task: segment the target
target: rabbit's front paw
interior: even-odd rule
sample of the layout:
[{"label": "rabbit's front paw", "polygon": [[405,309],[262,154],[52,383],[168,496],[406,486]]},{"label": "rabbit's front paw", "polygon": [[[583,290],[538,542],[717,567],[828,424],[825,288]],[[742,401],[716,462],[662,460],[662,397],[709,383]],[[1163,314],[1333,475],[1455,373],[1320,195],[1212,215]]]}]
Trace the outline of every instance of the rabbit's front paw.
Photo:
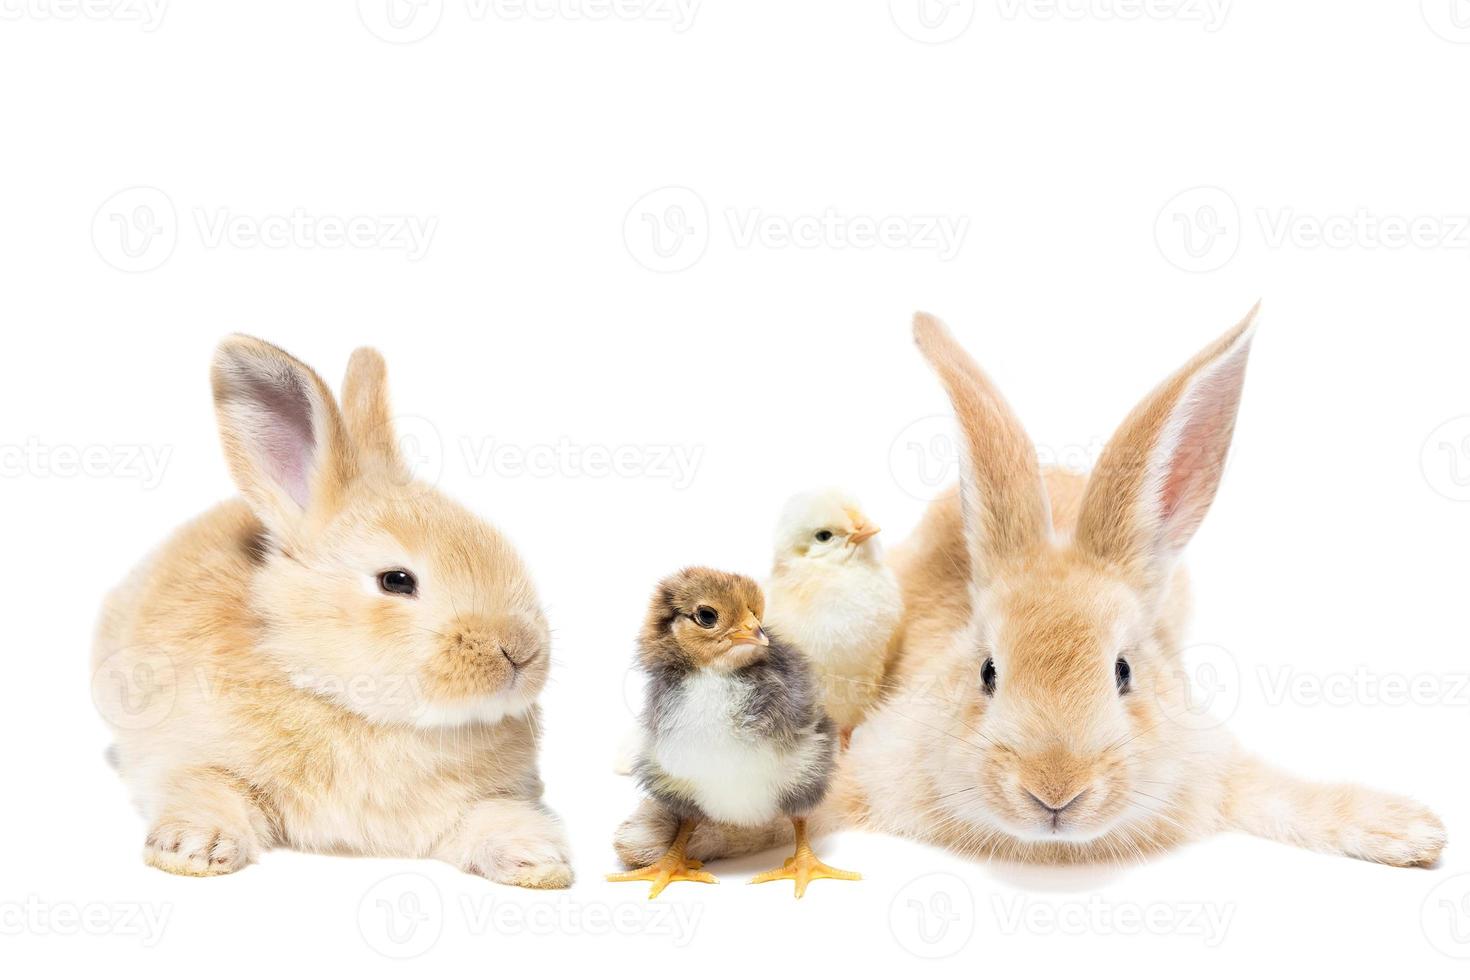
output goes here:
[{"label": "rabbit's front paw", "polygon": [[215,827],[178,820],[165,820],[154,826],[145,842],[144,859],[149,865],[174,874],[199,877],[229,874],[242,868],[252,860],[253,850],[247,838]]},{"label": "rabbit's front paw", "polygon": [[566,845],[559,834],[523,834],[508,838],[504,837],[485,843],[465,866],[465,870],[503,884],[534,889],[562,889],[572,885],[573,874]]},{"label": "rabbit's front paw", "polygon": [[1343,849],[1349,854],[1367,860],[1400,867],[1427,866],[1435,863],[1448,840],[1444,826],[1433,812],[1412,800],[1386,794],[1371,793],[1358,801],[1342,830]]},{"label": "rabbit's front paw", "polygon": [[477,804],[459,831],[437,855],[466,871],[503,884],[536,889],[557,889],[569,887],[573,880],[568,846],[560,825],[554,816],[539,804],[515,800],[491,800]]}]

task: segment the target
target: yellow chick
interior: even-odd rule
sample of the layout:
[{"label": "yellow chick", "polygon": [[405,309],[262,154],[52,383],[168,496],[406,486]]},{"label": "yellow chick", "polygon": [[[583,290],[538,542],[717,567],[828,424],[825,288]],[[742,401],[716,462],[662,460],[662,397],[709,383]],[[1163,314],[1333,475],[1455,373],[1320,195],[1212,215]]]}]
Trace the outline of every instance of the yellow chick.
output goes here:
[{"label": "yellow chick", "polygon": [[853,497],[835,489],[800,494],[787,501],[776,530],[774,569],[765,588],[767,603],[766,622],[772,631],[792,642],[808,657],[819,680],[826,710],[841,730],[843,746],[879,696],[888,653],[904,607],[896,578],[884,563],[876,537],[880,529],[868,520]]}]

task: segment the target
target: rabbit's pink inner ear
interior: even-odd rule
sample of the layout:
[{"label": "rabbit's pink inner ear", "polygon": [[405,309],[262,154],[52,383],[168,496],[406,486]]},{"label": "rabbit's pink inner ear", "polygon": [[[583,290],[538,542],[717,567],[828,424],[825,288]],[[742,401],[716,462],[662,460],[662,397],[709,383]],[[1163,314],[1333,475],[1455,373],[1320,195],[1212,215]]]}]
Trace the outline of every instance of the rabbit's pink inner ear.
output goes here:
[{"label": "rabbit's pink inner ear", "polygon": [[351,457],[345,454],[341,422],[332,395],[309,368],[283,351],[251,337],[231,337],[217,349],[212,376],[221,436],[235,481],[259,517],[279,533],[293,529],[308,512],[325,516],[336,504],[336,499],[351,480]]},{"label": "rabbit's pink inner ear", "polygon": [[1255,311],[1175,374],[1136,407],[1109,443],[1087,486],[1075,540],[1081,547],[1154,583],[1199,527],[1217,492],[1233,435],[1249,351]]},{"label": "rabbit's pink inner ear", "polygon": [[1197,530],[1214,499],[1222,477],[1237,418],[1249,346],[1246,341],[1199,377],[1179,408],[1166,436],[1167,461],[1158,488],[1158,509],[1162,545],[1175,551],[1184,547]]},{"label": "rabbit's pink inner ear", "polygon": [[314,435],[312,402],[300,379],[288,374],[249,379],[245,383],[244,397],[254,404],[256,417],[252,426],[253,448],[267,477],[278,485],[304,512],[310,504],[313,463],[317,443]]}]

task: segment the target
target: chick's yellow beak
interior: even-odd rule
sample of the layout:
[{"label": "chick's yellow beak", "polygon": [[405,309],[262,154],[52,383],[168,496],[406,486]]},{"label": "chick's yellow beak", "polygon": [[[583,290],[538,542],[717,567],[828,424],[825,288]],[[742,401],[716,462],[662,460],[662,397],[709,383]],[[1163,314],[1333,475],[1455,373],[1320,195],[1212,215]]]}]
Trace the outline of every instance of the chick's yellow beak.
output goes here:
[{"label": "chick's yellow beak", "polygon": [[882,530],[879,527],[870,525],[861,525],[851,534],[850,539],[851,543],[855,545],[859,545],[877,535]]},{"label": "chick's yellow beak", "polygon": [[769,639],[763,630],[759,621],[754,616],[750,616],[742,624],[740,628],[730,633],[728,638],[733,645],[754,645],[764,647],[769,646]]}]

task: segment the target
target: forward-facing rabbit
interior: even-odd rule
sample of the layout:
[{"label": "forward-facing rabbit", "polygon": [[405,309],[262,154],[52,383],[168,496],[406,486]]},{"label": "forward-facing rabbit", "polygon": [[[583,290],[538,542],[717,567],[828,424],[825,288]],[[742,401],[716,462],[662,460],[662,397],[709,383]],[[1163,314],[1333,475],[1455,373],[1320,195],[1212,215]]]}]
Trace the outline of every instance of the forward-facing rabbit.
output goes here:
[{"label": "forward-facing rabbit", "polygon": [[117,734],[115,762],[149,824],[144,860],[167,871],[198,876],[233,872],[273,845],[322,852],[438,858],[500,882],[531,887],[566,887],[573,877],[560,821],[540,803],[535,701],[548,673],[548,630],[534,587],[518,555],[500,533],[409,474],[396,445],[382,357],[366,347],[352,354],[340,406],[314,371],[269,343],[236,335],[218,347],[212,373],[215,407],[227,461],[243,498],[222,504],[182,528],[116,590],[105,605],[94,654],[94,698]]},{"label": "forward-facing rabbit", "polygon": [[[1255,322],[1255,311],[1151,393],[1121,425],[1090,478],[1039,470],[1036,451],[1003,399],[946,329],[927,314],[915,318],[916,340],[949,392],[963,439],[962,493],[934,504],[910,541],[893,555],[906,606],[899,657],[888,674],[893,696],[859,728],[828,805],[813,818],[814,831],[861,825],[942,844],[961,852],[1043,862],[1124,858],[1156,851],[1221,830],[1238,830],[1312,849],[1401,866],[1434,863],[1446,841],[1443,825],[1428,809],[1408,799],[1350,785],[1311,783],[1285,774],[1241,750],[1222,727],[1202,719],[1179,665],[1188,594],[1179,556],[1213,502],[1231,441]],[[688,844],[689,857],[704,860],[773,846],[789,837],[779,823],[752,830],[706,823]],[[672,820],[647,804],[618,831],[617,850],[630,863],[659,851]]]}]

